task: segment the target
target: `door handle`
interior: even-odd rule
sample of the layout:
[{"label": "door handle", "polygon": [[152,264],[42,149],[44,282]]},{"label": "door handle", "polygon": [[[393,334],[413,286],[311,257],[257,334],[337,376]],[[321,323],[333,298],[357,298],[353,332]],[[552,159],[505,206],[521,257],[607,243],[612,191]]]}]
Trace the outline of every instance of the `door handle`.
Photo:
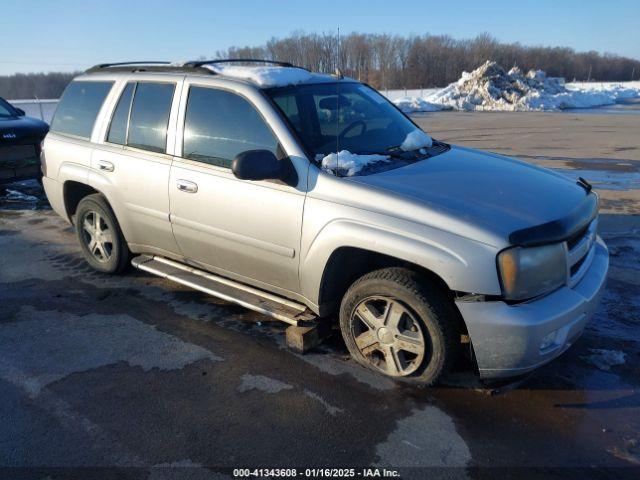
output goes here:
[{"label": "door handle", "polygon": [[113,172],[115,168],[113,164],[113,163],[110,162],[105,160],[98,160],[97,163],[99,170],[109,172]]},{"label": "door handle", "polygon": [[186,180],[179,179],[181,180],[177,180],[177,187],[180,191],[188,193],[196,193],[198,190],[198,186],[196,183]]}]

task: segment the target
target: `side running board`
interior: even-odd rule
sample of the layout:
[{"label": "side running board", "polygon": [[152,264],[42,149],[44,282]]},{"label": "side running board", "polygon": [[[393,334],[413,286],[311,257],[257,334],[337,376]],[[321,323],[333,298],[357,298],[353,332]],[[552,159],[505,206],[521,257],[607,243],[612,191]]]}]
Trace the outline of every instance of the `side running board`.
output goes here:
[{"label": "side running board", "polygon": [[223,277],[215,275],[163,257],[147,255],[141,255],[132,259],[132,265],[136,268],[162,277],[222,299],[296,326],[315,319],[315,315],[304,305],[261,290]]}]

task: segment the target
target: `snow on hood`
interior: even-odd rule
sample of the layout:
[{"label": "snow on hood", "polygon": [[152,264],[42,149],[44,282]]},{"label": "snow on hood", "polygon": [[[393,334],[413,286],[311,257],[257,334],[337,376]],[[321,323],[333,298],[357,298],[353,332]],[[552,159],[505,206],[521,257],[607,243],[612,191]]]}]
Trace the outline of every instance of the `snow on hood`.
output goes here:
[{"label": "snow on hood", "polygon": [[299,84],[310,80],[316,77],[326,77],[323,75],[318,75],[301,68],[291,67],[262,66],[258,67],[229,65],[206,64],[202,66],[218,74],[222,75],[251,81],[262,87],[274,87]]},{"label": "snow on hood", "polygon": [[394,100],[395,104],[405,112],[426,111],[448,108],[470,111],[476,110],[499,111],[554,111],[571,108],[585,108],[613,104],[619,98],[640,97],[640,83],[630,81],[628,85],[611,83],[589,84],[573,84],[565,85],[564,78],[548,77],[543,70],[531,70],[525,74],[516,66],[508,71],[495,62],[488,61],[472,72],[464,72],[459,80],[442,89],[421,98],[411,98],[405,97]]},{"label": "snow on hood", "polygon": [[424,148],[428,148],[432,146],[433,142],[432,138],[422,130],[416,129],[408,134],[400,146],[403,151],[411,151]]},{"label": "snow on hood", "polygon": [[338,170],[347,170],[346,175],[349,176],[353,176],[360,172],[366,166],[379,162],[387,162],[391,159],[387,156],[381,155],[360,155],[352,153],[347,150],[343,150],[338,153],[331,153],[325,156],[321,160],[321,167],[326,171],[335,175]]}]

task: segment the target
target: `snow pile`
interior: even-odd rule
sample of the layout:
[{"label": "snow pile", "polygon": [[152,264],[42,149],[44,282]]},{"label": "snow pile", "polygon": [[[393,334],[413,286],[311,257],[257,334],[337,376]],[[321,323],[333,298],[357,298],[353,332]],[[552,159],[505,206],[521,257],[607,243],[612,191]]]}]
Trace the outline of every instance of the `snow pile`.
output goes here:
[{"label": "snow pile", "polygon": [[564,79],[549,77],[542,70],[531,70],[525,74],[516,66],[507,72],[495,62],[488,62],[472,72],[464,72],[459,80],[440,90],[422,98],[404,97],[395,99],[394,103],[405,112],[426,111],[434,111],[445,108],[470,111],[476,110],[499,111],[553,111],[572,108],[586,108],[614,104],[618,99],[640,97],[640,82],[628,82],[628,84],[610,83],[576,84],[565,85]]},{"label": "snow pile", "polygon": [[617,350],[595,349],[589,349],[591,355],[581,358],[589,363],[604,371],[609,371],[611,366],[621,365],[625,363],[626,354],[624,352]]},{"label": "snow pile", "polygon": [[450,109],[453,107],[434,103],[428,101],[424,98],[404,96],[393,100],[393,103],[405,113],[420,112],[430,112],[439,111],[445,109]]},{"label": "snow pile", "polygon": [[310,72],[301,68],[268,66],[256,67],[228,65],[208,65],[206,64],[202,67],[213,71],[218,74],[222,75],[251,81],[262,87],[272,87],[289,85],[293,85],[305,82],[319,75]]},{"label": "snow pile", "polygon": [[347,170],[346,175],[351,176],[355,175],[361,171],[366,166],[379,162],[387,162],[390,160],[388,156],[380,155],[363,155],[353,154],[347,150],[343,150],[338,153],[331,153],[325,156],[321,160],[321,164],[322,168],[330,173],[334,174],[339,170]]},{"label": "snow pile", "polygon": [[436,103],[448,105],[458,110],[506,110],[510,111],[529,110],[553,110],[559,108],[562,102],[558,102],[558,96],[565,94],[567,91],[562,80],[554,78],[547,78],[544,72],[531,70],[525,76],[516,66],[507,72],[495,62],[488,62],[472,72],[464,72],[459,80],[433,95],[430,100]]},{"label": "snow pile", "polygon": [[432,146],[433,142],[432,138],[422,130],[416,129],[408,134],[405,138],[400,147],[403,151],[411,151],[424,148],[428,148]]}]

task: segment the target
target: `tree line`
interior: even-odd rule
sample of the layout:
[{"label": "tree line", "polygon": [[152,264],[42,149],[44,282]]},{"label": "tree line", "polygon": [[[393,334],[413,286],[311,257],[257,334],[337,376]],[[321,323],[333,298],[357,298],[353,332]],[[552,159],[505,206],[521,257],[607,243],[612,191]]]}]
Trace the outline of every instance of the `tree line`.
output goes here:
[{"label": "tree line", "polygon": [[66,86],[79,72],[72,73],[64,72],[52,72],[48,73],[35,73],[27,74],[19,73],[8,76],[0,76],[0,97],[7,99],[32,99],[36,98],[45,99],[59,98]]},{"label": "tree line", "polygon": [[298,32],[284,38],[273,38],[263,45],[254,47],[233,47],[216,53],[216,58],[261,58],[288,62],[316,71],[333,73],[338,65],[344,74],[368,83],[379,89],[393,89],[431,87],[442,87],[459,79],[463,71],[470,71],[481,65],[487,60],[494,60],[507,69],[518,65],[522,70],[539,69],[546,71],[549,76],[563,77],[567,80],[625,81],[640,78],[640,61],[612,54],[601,54],[595,51],[581,52],[565,47],[524,46],[518,43],[502,43],[486,32],[472,39],[455,39],[447,35],[402,35],[353,33],[341,37],[339,43],[336,34],[326,33],[320,34]]},{"label": "tree line", "polygon": [[[489,60],[494,60],[507,69],[516,65],[523,70],[538,69],[546,71],[549,76],[565,77],[567,81],[623,81],[640,79],[640,61],[612,54],[601,54],[597,52],[577,52],[571,48],[559,47],[525,46],[518,43],[502,43],[486,32],[472,39],[455,39],[447,35],[402,35],[352,33],[341,37],[339,42],[335,34],[297,32],[283,38],[273,38],[260,46],[234,47],[214,53],[215,58],[256,58],[289,62],[318,72],[333,73],[337,66],[346,75],[368,83],[381,90],[392,89],[442,87],[457,80],[463,71],[471,71]],[[0,96],[9,99],[58,98],[67,84],[77,73],[51,72],[53,73],[19,74],[0,77]]]}]

